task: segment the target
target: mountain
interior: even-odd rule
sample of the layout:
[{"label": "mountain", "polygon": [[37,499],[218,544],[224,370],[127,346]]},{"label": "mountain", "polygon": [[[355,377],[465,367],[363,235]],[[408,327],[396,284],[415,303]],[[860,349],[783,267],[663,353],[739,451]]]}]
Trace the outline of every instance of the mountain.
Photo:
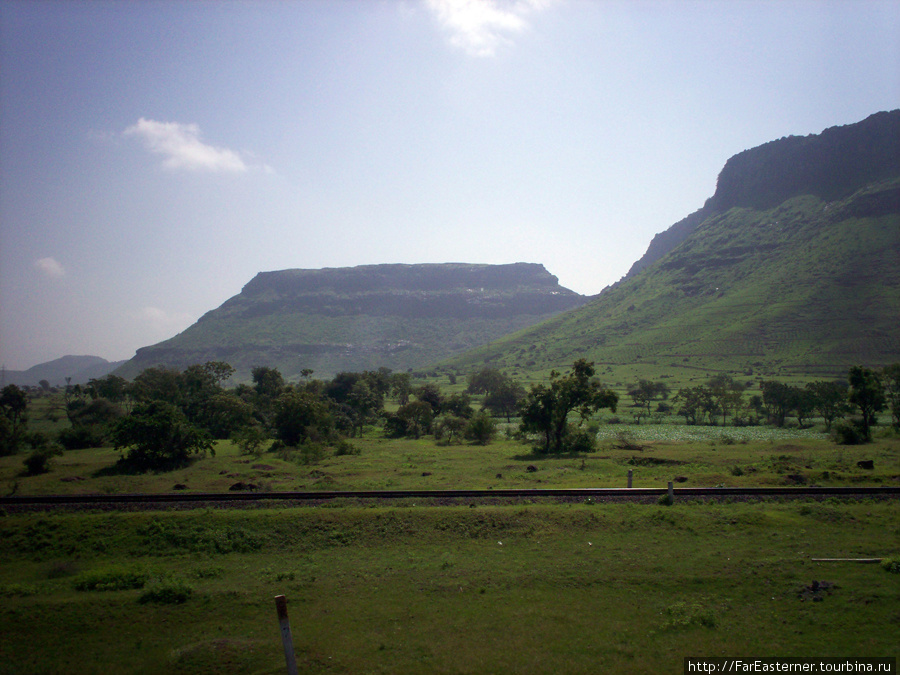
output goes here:
[{"label": "mountain", "polygon": [[261,365],[277,367],[287,379],[296,379],[304,368],[311,368],[320,378],[345,370],[355,371],[383,367],[398,370],[424,367],[583,304],[587,298],[560,286],[557,279],[540,264],[481,265],[450,263],[410,265],[395,264],[323,269],[297,269],[259,273],[240,292],[180,334],[161,343],[138,350],[135,357],[118,369],[117,374],[131,378],[146,367],[161,365],[178,368],[213,360],[226,361],[237,370],[235,381],[248,380],[253,366]]},{"label": "mountain", "polygon": [[100,357],[68,355],[55,360],[36,365],[24,371],[4,370],[1,377],[3,384],[15,384],[21,386],[38,386],[41,380],[46,380],[52,386],[65,386],[67,377],[71,379],[70,384],[83,384],[94,378],[100,378],[122,365],[125,361],[110,362]]},{"label": "mountain", "polygon": [[522,373],[564,367],[581,356],[598,362],[603,372],[667,374],[680,379],[708,371],[766,375],[839,376],[852,364],[880,365],[900,360],[900,110],[876,114],[856,124],[828,129],[816,136],[783,138],[731,157],[719,175],[716,192],[703,207],[654,238],[645,254],[622,279],[582,307],[446,362],[446,366],[468,370],[487,363]]}]

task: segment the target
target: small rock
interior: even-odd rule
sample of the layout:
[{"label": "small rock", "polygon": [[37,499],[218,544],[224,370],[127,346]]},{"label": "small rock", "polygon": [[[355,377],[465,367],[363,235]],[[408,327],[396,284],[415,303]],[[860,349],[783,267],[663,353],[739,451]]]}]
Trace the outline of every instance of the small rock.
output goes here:
[{"label": "small rock", "polygon": [[874,469],[874,460],[861,460],[857,462],[857,466],[862,469],[868,469],[870,470]]},{"label": "small rock", "polygon": [[187,485],[180,483],[178,483],[174,485],[172,489],[175,490],[183,490],[187,489]]},{"label": "small rock", "polygon": [[496,476],[497,479],[502,479],[502,473],[497,473]]},{"label": "small rock", "polygon": [[687,482],[688,478],[684,476],[677,476],[674,478],[674,482],[681,483]]},{"label": "small rock", "polygon": [[530,473],[537,472],[538,468],[534,465],[528,465],[526,468],[526,472]]}]

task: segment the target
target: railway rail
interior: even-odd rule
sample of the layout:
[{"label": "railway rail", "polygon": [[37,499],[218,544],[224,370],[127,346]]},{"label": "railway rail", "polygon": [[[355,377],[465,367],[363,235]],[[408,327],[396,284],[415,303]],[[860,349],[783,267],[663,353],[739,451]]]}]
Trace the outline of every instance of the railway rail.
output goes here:
[{"label": "railway rail", "polygon": [[[340,499],[363,500],[394,500],[411,498],[433,500],[504,500],[539,499],[638,501],[662,497],[670,492],[667,488],[550,488],[544,489],[433,490],[293,491],[265,492],[256,491],[222,492],[187,492],[124,494],[29,495],[0,497],[0,507],[45,507],[74,505],[111,507],[133,505],[176,504],[187,505],[193,503],[220,504],[256,502],[309,503]],[[715,488],[679,487],[671,490],[674,499],[705,499],[814,498],[837,497],[862,499],[869,498],[900,498],[900,486],[844,487],[720,487]]]}]

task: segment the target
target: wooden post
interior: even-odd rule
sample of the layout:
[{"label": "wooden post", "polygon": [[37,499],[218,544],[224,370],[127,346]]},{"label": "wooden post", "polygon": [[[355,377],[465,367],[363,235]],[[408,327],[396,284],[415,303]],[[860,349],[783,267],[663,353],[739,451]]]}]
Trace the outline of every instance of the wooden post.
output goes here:
[{"label": "wooden post", "polygon": [[284,595],[279,595],[275,597],[275,601],[282,639],[285,656],[288,675],[298,675],[298,673],[291,632],[287,611],[287,603]]},{"label": "wooden post", "polygon": [[674,503],[674,489],[673,482],[669,480],[668,485],[668,495],[670,503]]},{"label": "wooden post", "polygon": [[628,488],[632,488],[633,478],[633,470],[628,470],[627,475],[627,486]]}]

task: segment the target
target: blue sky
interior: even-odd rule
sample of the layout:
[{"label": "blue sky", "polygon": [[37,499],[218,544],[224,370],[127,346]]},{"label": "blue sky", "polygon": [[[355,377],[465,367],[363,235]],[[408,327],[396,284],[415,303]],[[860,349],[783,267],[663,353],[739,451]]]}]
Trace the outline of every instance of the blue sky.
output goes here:
[{"label": "blue sky", "polygon": [[592,295],[622,277],[656,234],[701,206],[714,191],[717,174],[730,155],[783,136],[810,134],[900,106],[900,1],[793,1],[383,0],[196,2],[165,0],[122,2],[4,0],[0,5],[0,364],[17,370],[67,354],[95,354],[111,360],[130,358],[136,349],[173,336],[236,293],[259,271],[400,262],[542,263],[568,288]]}]

